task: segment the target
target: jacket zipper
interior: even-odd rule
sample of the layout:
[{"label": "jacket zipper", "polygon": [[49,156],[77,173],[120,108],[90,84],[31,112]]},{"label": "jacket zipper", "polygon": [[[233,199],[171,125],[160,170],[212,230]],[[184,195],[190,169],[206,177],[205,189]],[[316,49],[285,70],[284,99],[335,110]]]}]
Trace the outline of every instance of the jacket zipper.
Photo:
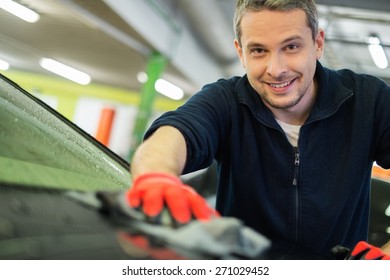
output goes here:
[{"label": "jacket zipper", "polygon": [[298,184],[298,178],[299,168],[300,160],[300,156],[298,148],[295,148],[294,150],[295,154],[294,163],[294,173],[293,182],[293,186],[297,186]]},{"label": "jacket zipper", "polygon": [[299,202],[298,181],[299,170],[300,160],[300,155],[299,150],[298,148],[294,148],[295,155],[294,162],[294,172],[293,183],[292,181],[294,196],[293,195],[294,203],[294,213],[295,227],[294,236],[295,242],[298,242],[298,234],[299,214]]}]

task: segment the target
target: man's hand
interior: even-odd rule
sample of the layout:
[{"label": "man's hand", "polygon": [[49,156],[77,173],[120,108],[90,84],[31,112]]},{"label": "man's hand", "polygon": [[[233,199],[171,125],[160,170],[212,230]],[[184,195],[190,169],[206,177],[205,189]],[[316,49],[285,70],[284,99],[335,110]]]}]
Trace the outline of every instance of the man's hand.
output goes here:
[{"label": "man's hand", "polygon": [[383,251],[379,248],[371,245],[363,241],[361,241],[355,246],[350,255],[348,259],[353,260],[390,260],[390,255],[388,255]]},{"label": "man's hand", "polygon": [[182,224],[190,221],[193,217],[200,220],[209,220],[213,217],[219,216],[219,214],[207,204],[206,200],[193,190],[190,186],[184,185],[178,177],[163,173],[149,173],[138,176],[134,181],[133,185],[127,193],[127,200],[130,206],[134,208],[142,207],[144,214],[151,218],[158,216],[166,205],[174,220]]}]

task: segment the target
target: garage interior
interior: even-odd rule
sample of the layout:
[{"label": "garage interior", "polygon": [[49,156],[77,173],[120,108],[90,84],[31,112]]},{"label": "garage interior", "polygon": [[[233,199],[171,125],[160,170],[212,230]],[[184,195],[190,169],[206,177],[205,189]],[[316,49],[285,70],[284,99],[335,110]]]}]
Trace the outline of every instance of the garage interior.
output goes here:
[{"label": "garage interior", "polygon": [[[115,121],[101,139],[111,149],[127,160],[143,131],[134,131],[140,102],[146,86],[145,75],[155,75],[155,79],[163,79],[181,90],[183,96],[173,99],[161,94],[152,98],[146,107],[147,117],[141,120],[143,129],[162,112],[175,108],[184,102],[202,86],[219,78],[244,74],[233,45],[234,37],[232,23],[235,0],[74,0],[20,0],[16,2],[30,9],[40,16],[36,22],[26,22],[0,8],[0,73],[10,78],[47,103],[90,134],[97,137],[104,112],[115,112]],[[325,30],[326,38],[325,54],[321,61],[326,66],[337,69],[348,68],[357,72],[375,75],[390,83],[390,66],[376,66],[369,52],[370,38],[375,37],[383,48],[386,55],[390,59],[390,0],[318,0],[320,27]],[[390,173],[375,167],[373,192],[372,196],[373,202],[370,240],[377,245],[390,238]],[[43,58],[57,61],[87,74],[89,84],[80,84],[54,74],[43,67]],[[157,61],[159,68],[148,68]]]}]

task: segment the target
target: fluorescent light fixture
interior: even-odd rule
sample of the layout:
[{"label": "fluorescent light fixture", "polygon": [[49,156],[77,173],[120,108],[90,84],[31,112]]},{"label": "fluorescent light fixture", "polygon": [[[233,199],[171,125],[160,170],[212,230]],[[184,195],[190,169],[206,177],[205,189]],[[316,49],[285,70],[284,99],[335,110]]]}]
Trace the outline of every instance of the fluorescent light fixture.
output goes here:
[{"label": "fluorescent light fixture", "polygon": [[369,36],[368,41],[368,48],[372,58],[376,66],[381,69],[386,69],[388,66],[388,61],[384,50],[381,44],[379,37],[374,34],[373,34]]},{"label": "fluorescent light fixture", "polygon": [[86,85],[90,83],[91,79],[89,75],[85,73],[68,66],[61,63],[52,59],[46,58],[42,58],[40,61],[40,65],[47,70],[48,70],[56,74],[82,85]]},{"label": "fluorescent light fixture", "polygon": [[182,89],[171,83],[163,79],[158,79],[155,84],[155,89],[160,93],[170,98],[175,100],[179,100],[183,98],[184,97],[184,93]]},{"label": "fluorescent light fixture", "polygon": [[9,68],[9,63],[0,59],[0,70],[8,70]]},{"label": "fluorescent light fixture", "polygon": [[39,20],[40,16],[39,14],[28,8],[20,4],[10,0],[0,0],[0,8],[1,8],[14,15],[28,22],[33,23]]}]

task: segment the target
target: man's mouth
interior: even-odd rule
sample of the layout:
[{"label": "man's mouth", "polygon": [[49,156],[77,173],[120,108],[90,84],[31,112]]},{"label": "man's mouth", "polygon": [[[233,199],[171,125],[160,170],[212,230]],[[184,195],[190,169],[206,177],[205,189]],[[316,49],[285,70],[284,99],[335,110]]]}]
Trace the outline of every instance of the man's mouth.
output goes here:
[{"label": "man's mouth", "polygon": [[268,85],[274,88],[283,88],[288,86],[295,80],[291,80],[293,81],[290,81],[282,83],[268,83]]}]

